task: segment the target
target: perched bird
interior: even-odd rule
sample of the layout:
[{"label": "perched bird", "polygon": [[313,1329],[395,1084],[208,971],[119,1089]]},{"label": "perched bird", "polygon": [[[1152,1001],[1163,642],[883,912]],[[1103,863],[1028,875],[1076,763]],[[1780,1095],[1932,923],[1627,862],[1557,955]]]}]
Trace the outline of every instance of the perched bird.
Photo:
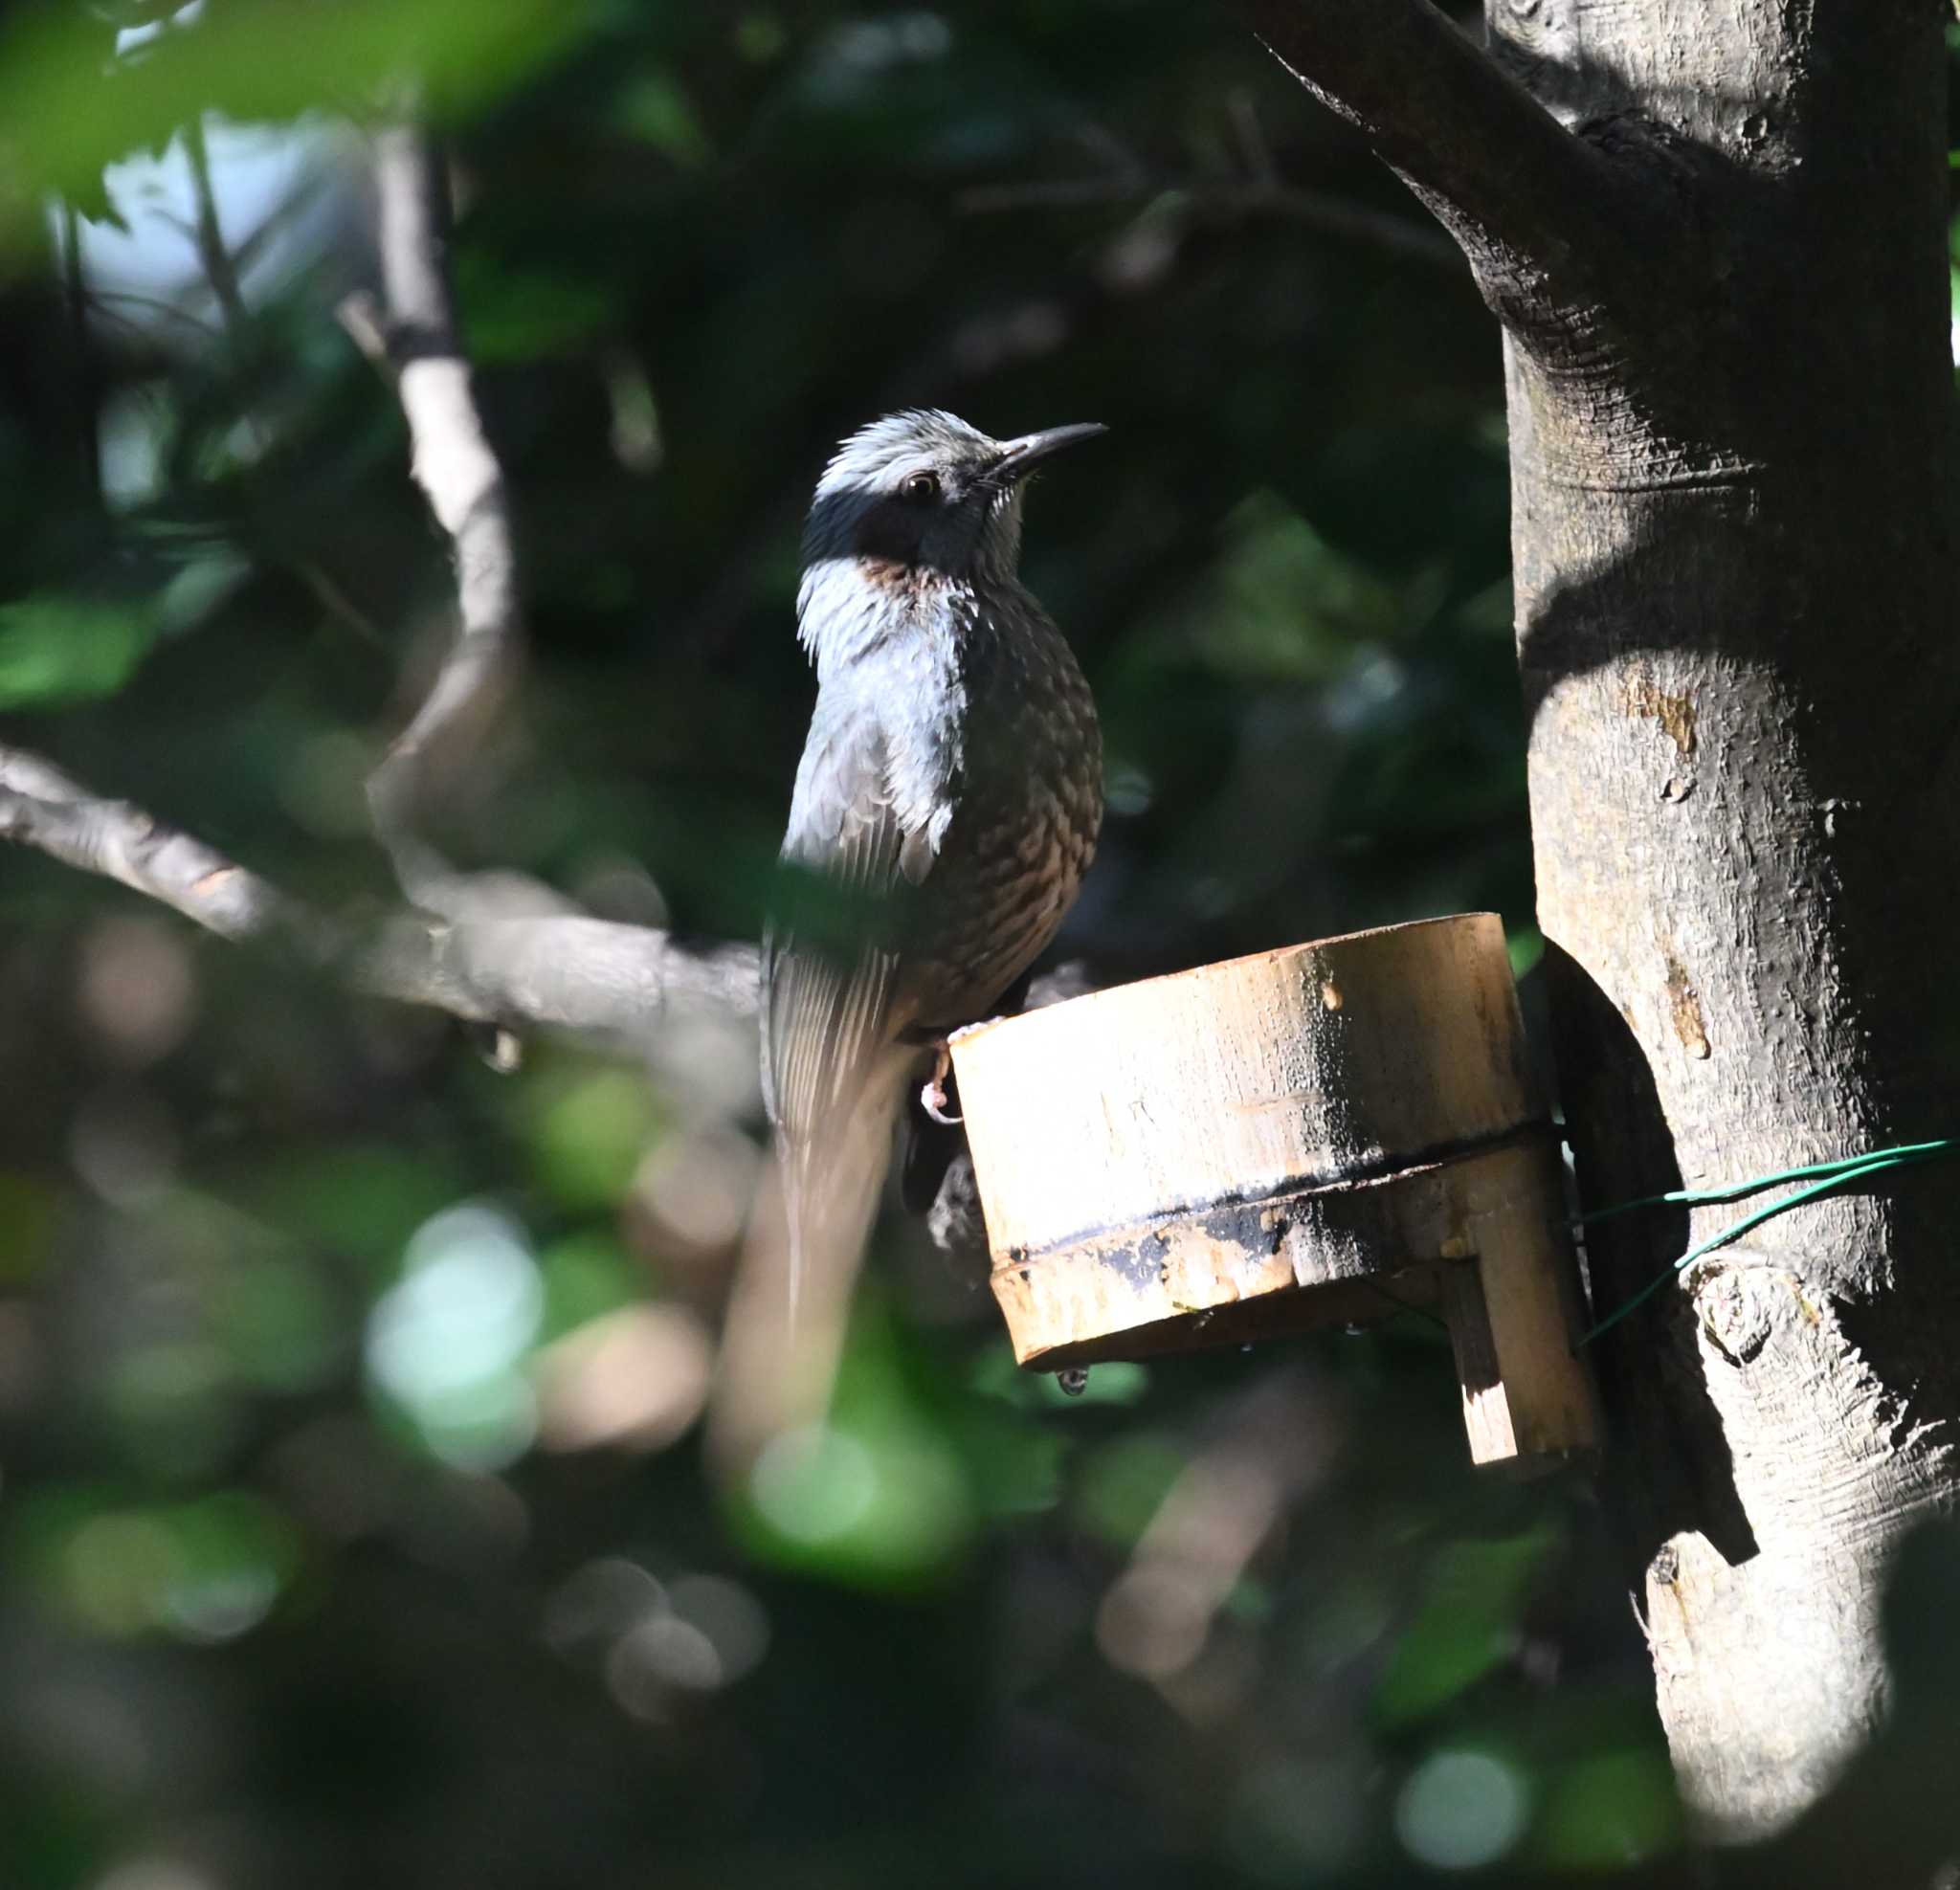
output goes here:
[{"label": "perched bird", "polygon": [[996,441],[945,411],[906,411],[870,424],[844,442],[822,475],[805,533],[797,627],[820,684],[783,845],[784,894],[764,948],[763,1087],[778,1147],[787,1215],[791,1305],[801,1278],[849,1275],[870,1228],[904,1094],[930,1067],[935,1097],[948,1034],[984,1016],[1055,935],[1090,862],[1102,814],[1101,738],[1090,691],[1065,640],[1017,578],[1023,479],[1057,451],[1106,430],[1080,424]]}]

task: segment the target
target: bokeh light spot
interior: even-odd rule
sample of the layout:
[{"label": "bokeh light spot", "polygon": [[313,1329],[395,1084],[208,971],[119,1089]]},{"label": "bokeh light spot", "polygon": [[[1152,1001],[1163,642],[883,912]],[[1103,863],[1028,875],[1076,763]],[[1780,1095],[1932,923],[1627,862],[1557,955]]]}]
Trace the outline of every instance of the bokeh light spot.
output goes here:
[{"label": "bokeh light spot", "polygon": [[412,1417],[433,1454],[459,1468],[481,1471],[502,1467],[528,1448],[537,1427],[536,1400],[520,1368],[542,1323],[543,1284],[523,1231],[510,1217],[483,1204],[467,1204],[441,1212],[422,1226],[409,1242],[400,1281],[378,1300],[368,1322],[367,1363],[375,1383]]},{"label": "bokeh light spot", "polygon": [[1418,1766],[1407,1779],[1396,1801],[1394,1820],[1397,1834],[1407,1851],[1419,1860],[1441,1869],[1470,1870],[1488,1865],[1508,1853],[1523,1833],[1529,1806],[1526,1783],[1513,1766],[1486,1751],[1457,1749],[1437,1752]]},{"label": "bokeh light spot", "polygon": [[767,1521],[791,1539],[807,1544],[822,1544],[842,1537],[868,1515],[878,1496],[878,1473],[871,1455],[858,1438],[832,1427],[813,1424],[773,1438],[759,1456],[750,1479],[754,1501]]}]

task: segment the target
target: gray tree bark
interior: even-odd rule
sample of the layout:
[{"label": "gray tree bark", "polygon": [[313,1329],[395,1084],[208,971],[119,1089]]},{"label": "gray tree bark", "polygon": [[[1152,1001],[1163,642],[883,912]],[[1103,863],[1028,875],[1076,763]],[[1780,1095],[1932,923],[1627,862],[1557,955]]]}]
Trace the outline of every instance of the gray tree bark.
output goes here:
[{"label": "gray tree bark", "polygon": [[[1587,1206],[1731,1179],[1949,1132],[1960,1062],[1960,993],[1947,962],[1960,918],[1960,647],[1955,638],[1942,0],[1487,0],[1488,54],[1474,76],[1422,1],[1275,0],[1253,10],[1262,33],[1307,85],[1360,125],[1460,241],[1505,332],[1519,656],[1528,710],[1531,815],[1563,1098]],[[1599,1345],[1615,1442],[1609,1488],[1631,1530],[1661,1712],[1685,1794],[1716,1836],[1763,1835],[1824,1793],[1883,1715],[1888,1688],[1878,1620],[1889,1561],[1914,1522],[1954,1502],[1960,1391],[1960,1170],[1949,1164],[1792,1212],[1707,1257]],[[1741,1208],[1631,1215],[1596,1229],[1590,1255],[1595,1303],[1613,1308]]]},{"label": "gray tree bark", "polygon": [[[1620,330],[1585,348],[1544,347],[1516,328],[1507,345],[1519,655],[1531,715],[1531,808],[1562,1084],[1589,1204],[1754,1173],[1938,1134],[1950,1124],[1960,1007],[1943,961],[1956,928],[1954,739],[1960,696],[1953,616],[1943,49],[1937,5],[1538,6],[1500,0],[1494,43],[1542,99],[1592,123],[1680,200],[1679,244],[1639,269]],[[1911,1522],[1952,1495],[1959,1391],[1952,1178],[1929,1169],[1888,1190],[1798,1210],[1705,1259],[1609,1353],[1661,1712],[1684,1787],[1719,1830],[1749,1834],[1783,1821],[1827,1787],[1877,1721],[1885,1694],[1878,1612],[1888,1557]],[[1720,1207],[1657,1225],[1611,1224],[1593,1243],[1596,1294],[1609,1306],[1740,1211]]]}]

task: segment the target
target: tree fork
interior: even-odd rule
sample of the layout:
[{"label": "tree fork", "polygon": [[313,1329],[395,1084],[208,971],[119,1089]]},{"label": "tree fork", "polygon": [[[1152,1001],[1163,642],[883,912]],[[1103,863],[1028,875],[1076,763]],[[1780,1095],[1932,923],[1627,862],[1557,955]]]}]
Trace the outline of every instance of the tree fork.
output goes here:
[{"label": "tree fork", "polygon": [[[1960,648],[1954,640],[1951,392],[1947,313],[1944,6],[1756,0],[1688,13],[1663,0],[1487,0],[1490,55],[1478,55],[1421,1],[1273,0],[1251,9],[1265,37],[1314,90],[1361,126],[1463,244],[1505,332],[1519,658],[1527,706],[1533,845],[1564,1099],[1588,1207],[1937,1135],[1950,1127],[1960,1005],[1939,946],[1960,923]],[[1912,1523],[1956,1498],[1960,1284],[1951,1243],[1960,1174],[1944,1167],[1787,1214],[1709,1258],[1601,1345],[1615,1447],[1611,1484],[1632,1533],[1662,1716],[1685,1793],[1717,1836],[1762,1835],[1825,1791],[1884,1707],[1879,1608],[1891,1553]],[[1599,1306],[1616,1305],[1729,1214],[1722,1208],[1611,1221],[1590,1242]],[[1386,50],[1423,68],[1398,87]]]}]

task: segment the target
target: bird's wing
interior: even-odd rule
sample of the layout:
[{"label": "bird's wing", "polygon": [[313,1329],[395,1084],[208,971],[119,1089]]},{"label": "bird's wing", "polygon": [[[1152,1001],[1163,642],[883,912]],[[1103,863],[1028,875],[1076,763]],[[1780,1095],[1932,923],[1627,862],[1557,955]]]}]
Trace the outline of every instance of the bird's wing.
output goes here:
[{"label": "bird's wing", "polygon": [[815,725],[799,774],[783,853],[787,870],[780,910],[764,944],[765,1093],[773,1122],[793,1141],[806,1141],[838,1106],[850,1103],[868,1068],[889,1049],[899,990],[899,947],[909,891],[924,879],[936,856],[927,825],[905,820],[892,791],[884,735],[875,721],[865,718]]}]

